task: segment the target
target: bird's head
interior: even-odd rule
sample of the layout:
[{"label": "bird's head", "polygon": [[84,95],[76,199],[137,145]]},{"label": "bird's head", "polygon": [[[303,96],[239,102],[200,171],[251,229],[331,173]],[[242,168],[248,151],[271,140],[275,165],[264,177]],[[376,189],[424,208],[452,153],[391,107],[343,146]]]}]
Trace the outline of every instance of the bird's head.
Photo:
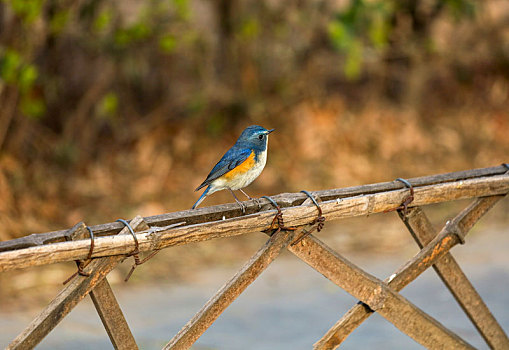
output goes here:
[{"label": "bird's head", "polygon": [[260,126],[253,125],[248,127],[243,131],[238,140],[237,143],[241,143],[245,145],[249,145],[252,148],[265,148],[268,139],[268,135],[276,129],[268,130]]}]

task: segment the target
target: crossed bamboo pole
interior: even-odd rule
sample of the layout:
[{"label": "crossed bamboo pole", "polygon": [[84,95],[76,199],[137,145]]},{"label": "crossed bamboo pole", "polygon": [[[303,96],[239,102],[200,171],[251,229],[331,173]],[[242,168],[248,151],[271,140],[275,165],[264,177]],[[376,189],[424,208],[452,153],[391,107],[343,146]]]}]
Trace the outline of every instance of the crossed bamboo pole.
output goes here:
[{"label": "crossed bamboo pole", "polygon": [[[509,339],[452,257],[449,250],[456,245],[463,242],[465,236],[475,223],[497,202],[505,196],[492,196],[478,199],[465,209],[455,218],[447,223],[439,234],[435,236],[434,231],[423,211],[419,208],[411,208],[407,216],[403,218],[405,223],[422,249],[419,253],[384,281],[387,285],[397,291],[402,289],[433,264],[435,269],[446,285],[451,291],[471,320],[491,348],[500,349],[509,349]],[[350,334],[376,310],[357,303],[314,345],[314,349],[334,349],[342,343],[346,338]]]}]

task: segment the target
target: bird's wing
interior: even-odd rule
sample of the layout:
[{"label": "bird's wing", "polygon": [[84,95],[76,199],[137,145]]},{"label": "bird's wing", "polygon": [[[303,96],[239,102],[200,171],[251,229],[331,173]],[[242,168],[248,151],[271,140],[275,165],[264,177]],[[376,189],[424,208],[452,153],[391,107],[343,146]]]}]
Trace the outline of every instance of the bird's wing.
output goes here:
[{"label": "bird's wing", "polygon": [[205,180],[201,185],[197,187],[195,191],[197,191],[203,187],[209,185],[211,182],[225,174],[244,162],[251,154],[252,150],[248,148],[239,149],[235,148],[230,148],[221,159],[214,167],[209,174]]}]

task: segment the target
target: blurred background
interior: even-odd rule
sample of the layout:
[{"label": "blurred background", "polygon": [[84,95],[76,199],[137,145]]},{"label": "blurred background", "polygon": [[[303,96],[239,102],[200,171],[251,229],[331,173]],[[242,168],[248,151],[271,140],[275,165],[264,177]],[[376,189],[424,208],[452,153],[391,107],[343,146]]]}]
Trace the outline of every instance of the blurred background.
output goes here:
[{"label": "blurred background", "polygon": [[[0,239],[67,227],[83,219],[90,224],[141,214],[154,214],[190,208],[199,194],[192,192],[247,125],[256,124],[277,130],[270,139],[269,162],[262,176],[246,191],[253,195],[332,188],[495,165],[509,161],[509,5],[506,1],[431,0],[381,1],[374,0],[308,1],[147,0],[143,1],[89,0],[85,1],[39,0],[35,1],[9,0],[0,2],[0,106],[0,211]],[[229,193],[209,197],[203,205],[231,201]]]},{"label": "blurred background", "polygon": [[[82,220],[91,225],[139,215],[153,215],[190,208],[199,195],[193,191],[247,125],[255,124],[277,129],[270,137],[268,163],[262,175],[246,191],[253,196],[342,187],[496,165],[509,160],[509,2],[502,0],[338,0],[334,1],[218,0],[3,0],[0,6],[0,241],[35,233],[67,228]],[[189,278],[191,261],[216,263],[218,258],[232,262],[225,250],[244,259],[265,239],[244,237],[218,244],[209,243],[160,258],[173,262],[171,273],[163,266],[145,270],[148,276]],[[359,250],[392,253],[411,241],[399,225],[396,232],[380,238],[379,231],[341,241],[342,246]],[[4,278],[0,294],[16,297],[18,292],[64,279],[69,270],[47,274],[45,280],[28,271],[14,284],[12,275]],[[206,199],[202,206],[233,201],[229,193],[217,193]],[[439,219],[462,208],[454,205],[437,211]],[[500,210],[493,218],[508,221],[507,210]],[[361,231],[368,225],[353,223]]]}]

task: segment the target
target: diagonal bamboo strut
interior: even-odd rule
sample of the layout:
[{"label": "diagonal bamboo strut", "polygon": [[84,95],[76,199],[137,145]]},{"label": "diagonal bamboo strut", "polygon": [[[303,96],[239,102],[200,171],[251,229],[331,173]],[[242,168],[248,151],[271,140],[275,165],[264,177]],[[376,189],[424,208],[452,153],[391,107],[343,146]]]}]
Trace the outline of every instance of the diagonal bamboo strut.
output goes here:
[{"label": "diagonal bamboo strut", "polygon": [[[89,294],[111,341],[115,349],[125,350],[138,348],[136,342],[130,330],[126,320],[118,303],[109,283],[104,277]],[[89,236],[86,225],[82,222],[72,228],[69,234],[71,240],[82,239]]]},{"label": "diagonal bamboo strut", "polygon": [[[444,257],[435,263],[433,267],[439,276],[458,302],[479,332],[485,340],[489,347],[493,349],[509,349],[509,339],[484,302],[473,286],[467,278],[454,258],[449,252]],[[435,235],[435,230],[422,209],[418,208],[411,208],[406,218],[399,212],[400,216],[421,249],[433,239]]]},{"label": "diagonal bamboo strut", "polygon": [[188,349],[208,328],[233,301],[258,277],[281,252],[293,239],[296,231],[284,231],[276,231],[265,244],[209,301],[204,306],[170,341],[164,348],[173,350],[180,349]]},{"label": "diagonal bamboo strut", "polygon": [[[175,228],[167,228],[157,232],[147,231],[137,234],[140,251],[146,251],[222,237],[227,237],[264,230],[269,226],[276,211],[270,210],[237,218]],[[416,206],[460,199],[491,195],[506,194],[509,190],[509,175],[498,175],[488,177],[457,181],[428,186],[419,187],[415,189],[415,198],[411,206]],[[74,242],[57,243],[5,252],[0,252],[0,272],[18,268],[23,268],[65,261],[85,259],[88,253],[90,243],[88,239]],[[323,214],[329,220],[377,213],[398,207],[409,192],[405,189],[346,198],[339,201],[326,201],[321,204]],[[93,257],[130,254],[132,248],[132,237],[117,236],[97,237]],[[315,219],[316,209],[312,206],[297,206],[284,209],[283,213],[287,224],[291,226],[299,226],[309,224]]]},{"label": "diagonal bamboo strut", "polygon": [[[391,288],[397,291],[402,289],[429,267],[440,259],[455,245],[461,242],[462,238],[470,229],[496,202],[500,200],[504,196],[492,196],[478,199],[466,208],[444,227],[440,233],[430,242],[413,258],[388,279],[385,280]],[[360,304],[357,304],[348,311],[314,346],[315,349],[334,349],[357,327],[372,314],[372,311]]]},{"label": "diagonal bamboo strut", "polygon": [[[78,275],[74,277],[50,303],[29,325],[24,331],[10,343],[7,349],[32,349],[93,289],[104,279],[106,275],[118,265],[126,257],[122,256],[114,256],[100,259],[95,259],[87,266],[83,269],[86,273],[90,273],[90,276],[84,276]],[[130,224],[135,231],[146,228],[146,225],[141,217],[138,216],[132,220]],[[128,234],[127,226],[120,234]],[[136,344],[132,348],[137,349]]]},{"label": "diagonal bamboo strut", "polygon": [[474,349],[470,345],[421,310],[391,288],[387,284],[362,270],[332,250],[314,236],[310,234],[298,244],[287,247],[290,251],[323,275],[356,298],[362,301],[389,321],[400,330],[422,345],[428,348],[461,349]]},{"label": "diagonal bamboo strut", "polygon": [[[157,215],[143,218],[150,227],[156,226],[161,227],[182,222],[191,225],[220,220],[224,217],[229,218],[244,216],[236,203],[205,207],[195,210],[188,210]],[[503,165],[494,167],[468,170],[442,174],[407,179],[415,188],[464,180],[500,175],[506,173],[507,169]],[[401,182],[393,181],[343,188],[317,191],[313,192],[314,196],[322,201],[326,201],[401,189],[405,187]],[[53,232],[32,234],[16,239],[0,243],[0,252],[59,242],[63,242],[67,229]],[[284,193],[272,197],[282,208],[301,205],[308,197],[302,193]],[[117,234],[124,226],[118,222],[90,226],[96,237]],[[246,214],[259,212],[258,204],[250,200],[242,203],[246,206]],[[263,209],[272,208],[269,202],[264,199],[259,199]]]},{"label": "diagonal bamboo strut", "polygon": [[109,283],[106,278],[103,278],[90,293],[91,298],[114,348],[114,349],[123,350],[138,349],[136,342],[132,334]]}]

